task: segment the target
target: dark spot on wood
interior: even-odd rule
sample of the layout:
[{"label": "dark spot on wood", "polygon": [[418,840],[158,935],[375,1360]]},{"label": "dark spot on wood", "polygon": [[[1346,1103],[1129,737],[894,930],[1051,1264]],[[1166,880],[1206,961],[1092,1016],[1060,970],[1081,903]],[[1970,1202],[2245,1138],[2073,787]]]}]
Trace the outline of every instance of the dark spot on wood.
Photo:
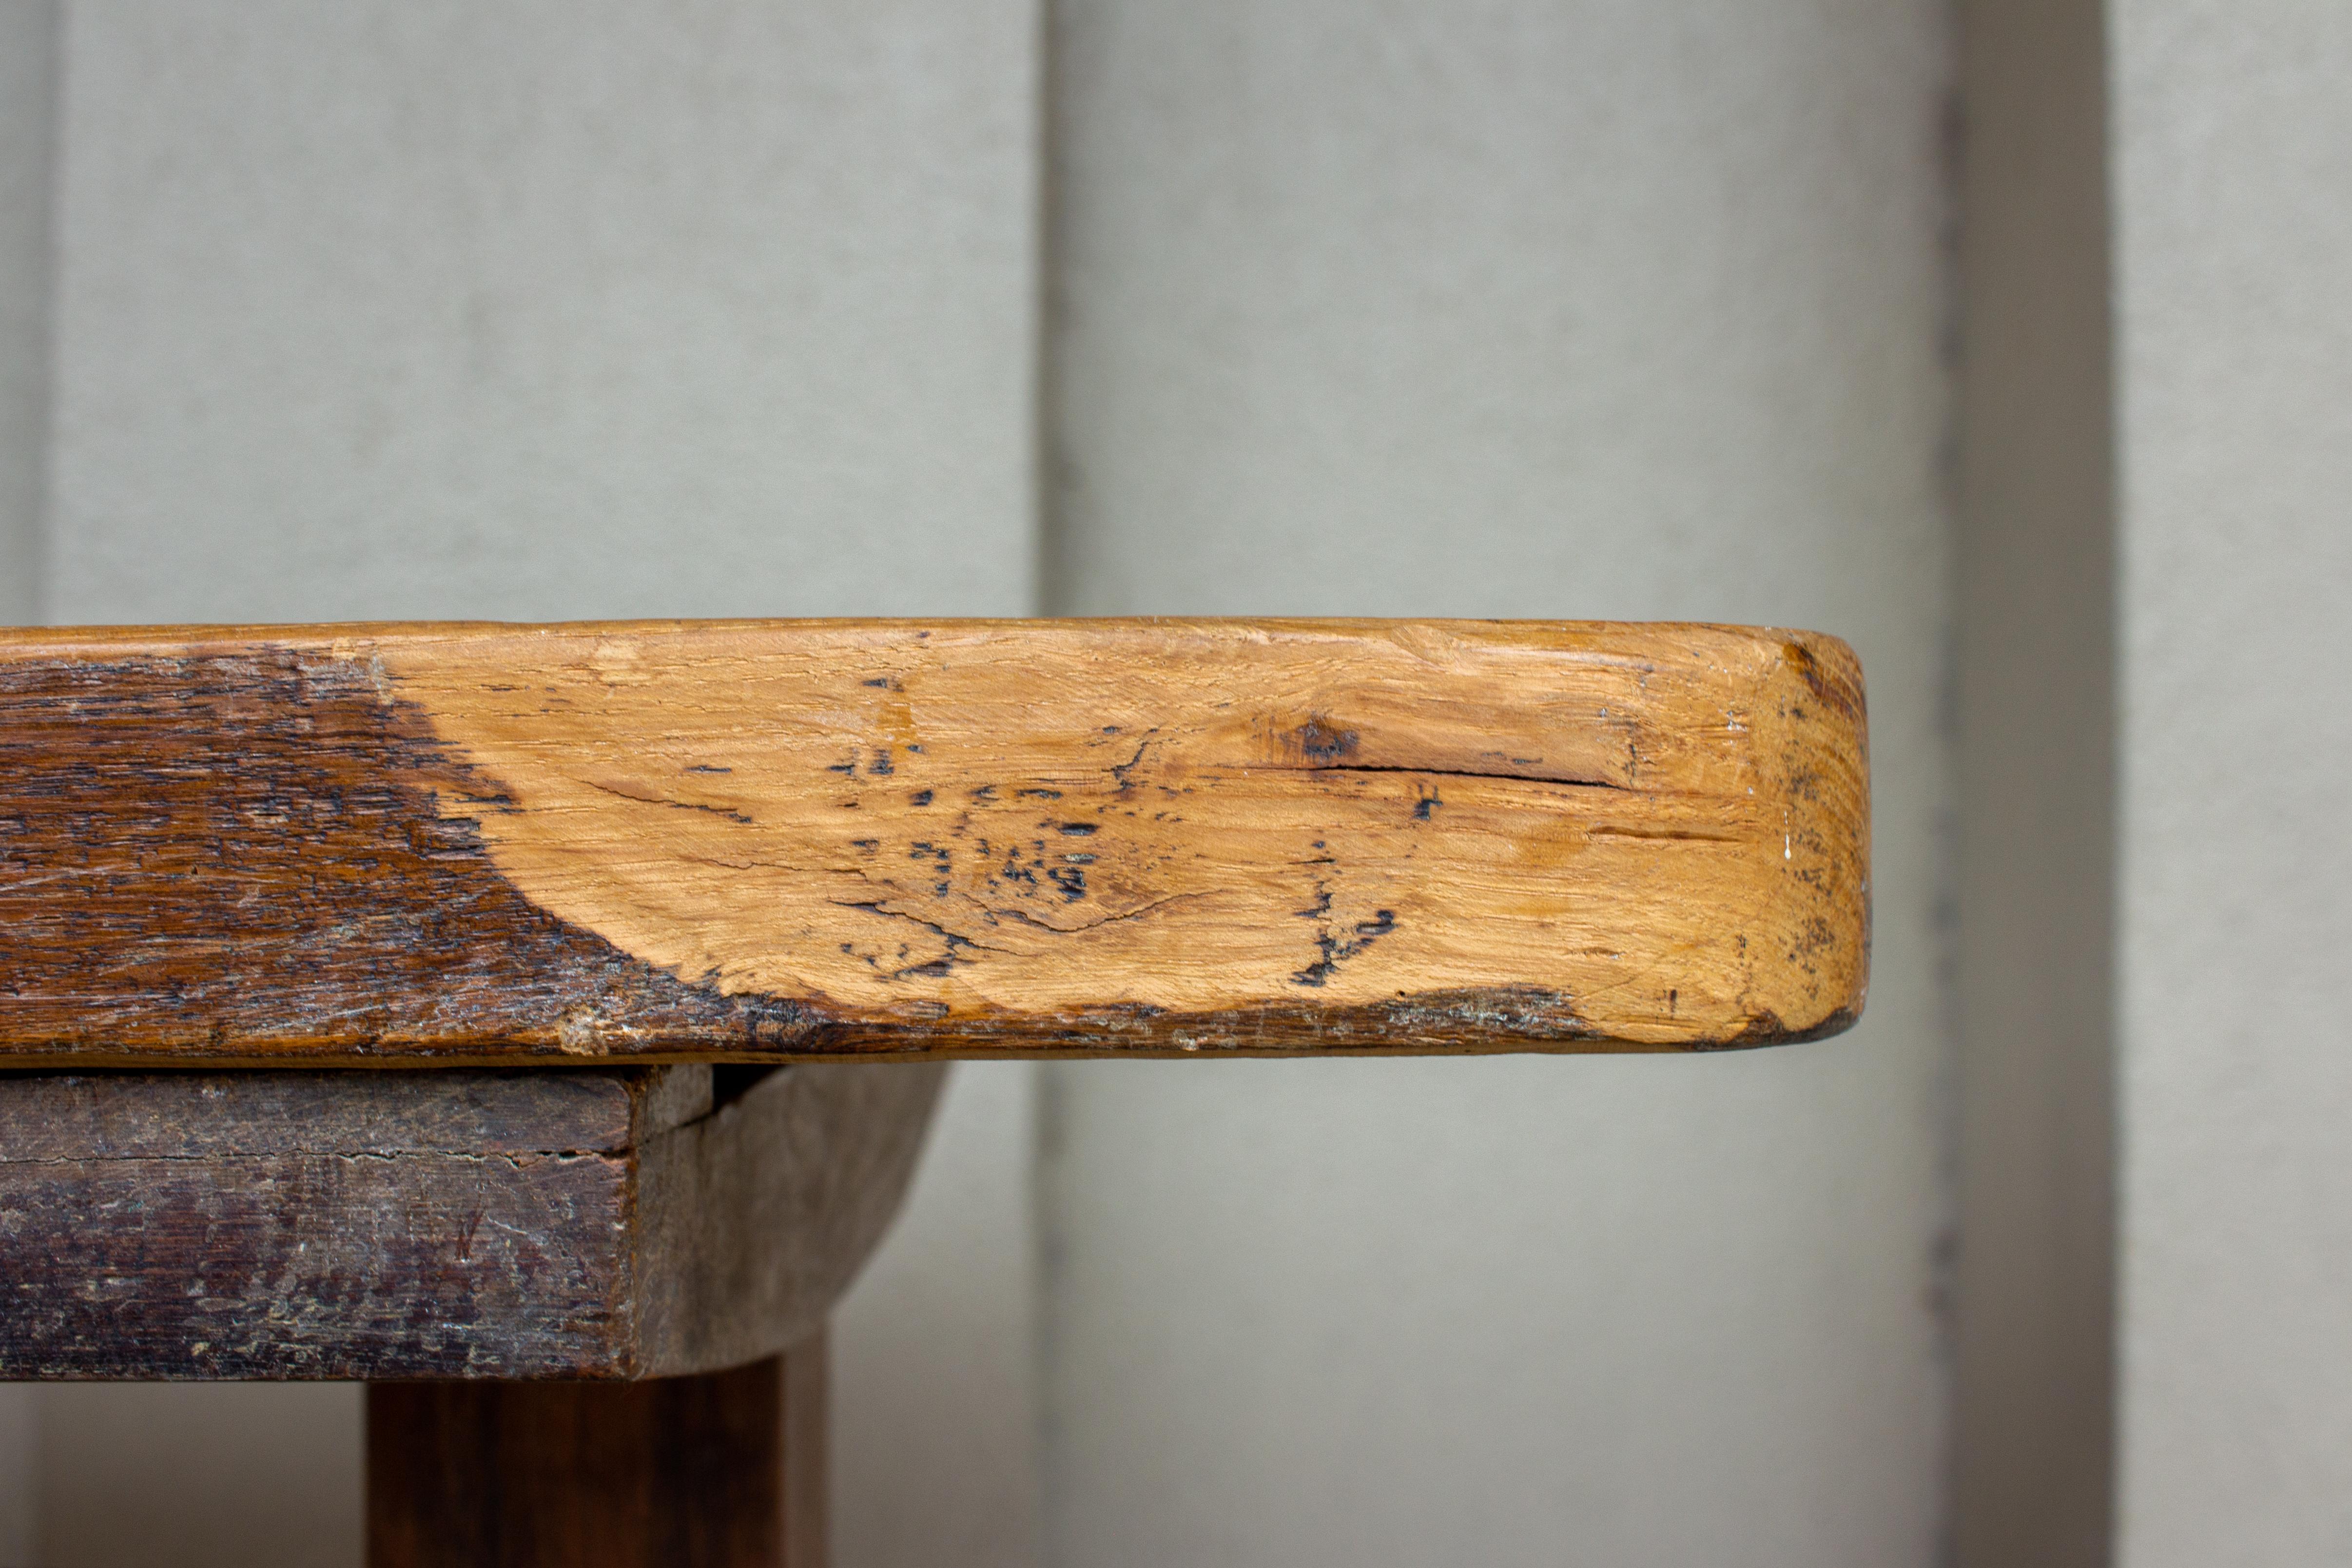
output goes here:
[{"label": "dark spot on wood", "polygon": [[1803,643],[1791,641],[1781,644],[1781,653],[1789,667],[1801,677],[1818,700],[1835,710],[1848,721],[1859,720],[1863,715],[1863,695],[1852,683],[1831,675]]},{"label": "dark spot on wood", "polygon": [[[945,952],[939,957],[890,971],[887,977],[894,980],[911,977],[943,978],[958,965],[977,962],[969,954],[979,949],[970,939],[931,922],[893,911],[885,911],[926,926],[940,936],[945,945]],[[905,956],[909,949],[901,946],[900,956]]]},{"label": "dark spot on wood", "polygon": [[1317,936],[1319,958],[1291,977],[1293,984],[1320,988],[1339,966],[1370,948],[1378,938],[1393,931],[1397,925],[1392,910],[1380,909],[1372,921],[1358,923],[1354,927],[1355,938],[1343,943],[1327,930]]},{"label": "dark spot on wood", "polygon": [[1360,738],[1358,732],[1339,727],[1336,723],[1319,716],[1312,716],[1291,734],[1292,744],[1300,755],[1311,761],[1320,763],[1334,762],[1353,755],[1359,747]]},{"label": "dark spot on wood", "polygon": [[1134,754],[1126,764],[1113,765],[1108,770],[1120,789],[1124,790],[1129,787],[1129,776],[1139,764],[1151,741],[1148,738],[1139,744]]},{"label": "dark spot on wood", "polygon": [[929,789],[915,792],[910,798],[910,804],[916,807],[929,806],[933,801],[934,792]]},{"label": "dark spot on wood", "polygon": [[1095,834],[1098,831],[1097,824],[1075,823],[1061,823],[1057,829],[1061,834],[1072,836],[1087,836]]}]

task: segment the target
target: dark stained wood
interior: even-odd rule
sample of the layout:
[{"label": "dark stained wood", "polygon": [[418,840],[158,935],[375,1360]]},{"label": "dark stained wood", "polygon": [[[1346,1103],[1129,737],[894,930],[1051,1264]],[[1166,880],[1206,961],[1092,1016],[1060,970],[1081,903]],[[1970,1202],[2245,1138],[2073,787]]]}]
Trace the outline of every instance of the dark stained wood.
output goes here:
[{"label": "dark stained wood", "polygon": [[367,1400],[367,1512],[369,1568],[822,1568],[824,1562],[824,1348],[822,1334],[788,1353],[729,1371],[630,1384],[401,1383],[372,1385]]},{"label": "dark stained wood", "polygon": [[0,924],[9,931],[0,978],[0,1038],[21,1049],[26,1033],[47,1035],[92,1060],[121,1059],[159,1046],[231,1045],[253,1035],[341,1045],[351,1057],[378,1056],[388,1039],[415,1045],[420,1053],[530,1033],[565,1017],[624,1019],[654,1036],[743,1043],[805,1040],[809,1024],[797,1009],[686,985],[534,905],[496,873],[472,821],[438,815],[439,795],[499,809],[499,791],[437,740],[415,706],[380,700],[366,666],[262,649],[225,658],[0,661]]},{"label": "dark stained wood", "polygon": [[469,1155],[620,1155],[646,1139],[710,1113],[710,1074],[663,1069],[564,1071],[464,1071],[397,1078],[342,1071],[0,1072],[0,1162],[53,1164],[96,1160],[186,1161],[287,1155],[395,1158],[427,1151]]},{"label": "dark stained wood", "polygon": [[887,1064],[787,1066],[732,1085],[721,1103],[709,1066],[526,1071],[0,1074],[0,1378],[633,1378],[730,1364],[768,1354],[814,1329],[885,1230],[910,1176],[941,1069]]},{"label": "dark stained wood", "polygon": [[1856,1016],[1867,980],[1868,801],[1861,671],[1843,643],[1810,632],[1717,627],[1409,622],[643,623],[558,627],[438,626],[0,632],[0,1061],[26,1065],[457,1063],[1195,1051],[1687,1049],[1768,1043],[1834,1032]]}]

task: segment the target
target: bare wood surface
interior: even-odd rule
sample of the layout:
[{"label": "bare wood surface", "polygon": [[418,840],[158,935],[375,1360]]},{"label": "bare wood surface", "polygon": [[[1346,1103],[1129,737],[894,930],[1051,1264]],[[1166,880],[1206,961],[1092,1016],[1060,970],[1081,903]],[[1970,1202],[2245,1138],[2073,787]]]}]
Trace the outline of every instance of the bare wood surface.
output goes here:
[{"label": "bare wood surface", "polygon": [[0,1075],[0,1378],[635,1378],[723,1367],[766,1356],[814,1331],[887,1228],[908,1183],[942,1069],[920,1064],[795,1065],[770,1071],[703,1066],[491,1072],[255,1071]]},{"label": "bare wood surface", "polygon": [[409,1383],[372,1385],[367,1402],[367,1517],[369,1568],[823,1568],[824,1562],[825,1352],[821,1333],[785,1354],[719,1373],[627,1384]]},{"label": "bare wood surface", "polygon": [[1868,802],[1861,672],[1844,643],[1812,633],[1702,626],[1399,622],[645,623],[44,632],[0,635],[0,1061],[27,1063],[771,1060],[796,1056],[1723,1047],[1813,1037],[1851,1022],[1864,994],[1868,915]]}]

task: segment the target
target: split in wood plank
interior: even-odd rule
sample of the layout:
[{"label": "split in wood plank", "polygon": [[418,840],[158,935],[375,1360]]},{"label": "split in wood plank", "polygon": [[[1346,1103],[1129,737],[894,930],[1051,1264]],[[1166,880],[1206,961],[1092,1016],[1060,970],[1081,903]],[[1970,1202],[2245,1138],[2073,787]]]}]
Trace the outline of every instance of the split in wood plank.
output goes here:
[{"label": "split in wood plank", "polygon": [[1769,1043],[1836,1031],[1860,1009],[1868,964],[1868,789],[1861,672],[1844,643],[1815,633],[1707,626],[1430,622],[698,622],[13,632],[0,635],[0,1055],[7,1065],[459,1063],[1221,1051],[1683,1049]]}]

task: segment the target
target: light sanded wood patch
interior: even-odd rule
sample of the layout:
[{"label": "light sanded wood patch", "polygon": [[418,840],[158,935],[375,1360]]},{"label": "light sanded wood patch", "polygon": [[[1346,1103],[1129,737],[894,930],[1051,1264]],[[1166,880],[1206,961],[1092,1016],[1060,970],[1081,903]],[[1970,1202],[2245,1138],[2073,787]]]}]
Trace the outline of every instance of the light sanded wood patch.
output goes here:
[{"label": "light sanded wood patch", "polygon": [[[48,928],[0,988],[0,1051],[53,1055],[65,1005],[112,1016],[112,1043],[68,1038],[75,1051],[417,1056],[1081,1052],[1112,1050],[1664,1048],[1769,1042],[1841,1028],[1861,1006],[1868,941],[1868,797],[1861,672],[1844,643],[1820,634],[1704,626],[1456,622],[1118,621],[1085,622],[743,622],[15,633],[0,643],[0,762],[16,754],[5,914]],[[210,890],[194,909],[152,876],[161,850]],[[56,917],[96,877],[112,876],[105,920]],[[270,976],[233,994],[190,974],[207,962]],[[194,925],[277,905],[249,942]],[[194,839],[227,831],[246,852],[208,858]],[[375,921],[365,942],[320,936]]]}]

